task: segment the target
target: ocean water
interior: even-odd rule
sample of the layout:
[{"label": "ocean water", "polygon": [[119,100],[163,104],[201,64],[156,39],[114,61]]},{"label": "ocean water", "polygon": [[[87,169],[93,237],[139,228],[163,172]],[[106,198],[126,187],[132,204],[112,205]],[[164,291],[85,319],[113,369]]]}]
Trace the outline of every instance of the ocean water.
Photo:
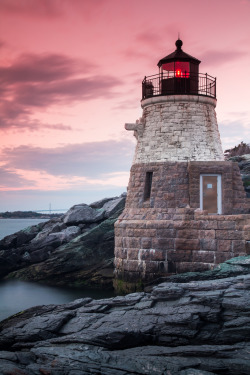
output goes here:
[{"label": "ocean water", "polygon": [[[64,287],[53,287],[36,283],[20,281],[18,280],[10,280],[6,281],[2,280],[0,283],[0,321],[10,316],[33,306],[51,304],[61,304],[73,301],[74,300],[80,298],[90,297],[94,299],[108,298],[114,296],[114,291],[109,291],[81,289],[76,289]],[[31,225],[35,225],[43,221],[47,221],[47,219],[0,219],[0,239],[10,234],[12,234]]]},{"label": "ocean water", "polygon": [[62,287],[54,287],[42,285],[37,283],[27,282],[16,280],[9,280],[7,281],[0,281],[0,321],[12,315],[31,307],[39,305],[56,304],[61,304],[73,301],[80,298],[90,297],[94,299],[99,299],[113,297],[115,292],[111,291],[77,289]]},{"label": "ocean water", "polygon": [[0,240],[6,236],[14,233],[33,225],[37,225],[38,223],[48,221],[48,219],[0,219]]}]

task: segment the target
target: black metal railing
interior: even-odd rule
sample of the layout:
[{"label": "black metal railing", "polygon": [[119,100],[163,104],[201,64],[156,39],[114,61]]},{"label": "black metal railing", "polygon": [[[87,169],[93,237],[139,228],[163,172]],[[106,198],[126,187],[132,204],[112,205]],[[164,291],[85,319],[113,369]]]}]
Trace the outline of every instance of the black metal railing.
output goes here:
[{"label": "black metal railing", "polygon": [[167,95],[201,95],[216,98],[216,78],[213,77],[207,74],[200,73],[198,74],[187,73],[183,73],[181,77],[177,77],[175,72],[174,72],[163,73],[165,74],[160,73],[156,75],[145,77],[142,83],[142,99],[144,99],[156,96]]}]

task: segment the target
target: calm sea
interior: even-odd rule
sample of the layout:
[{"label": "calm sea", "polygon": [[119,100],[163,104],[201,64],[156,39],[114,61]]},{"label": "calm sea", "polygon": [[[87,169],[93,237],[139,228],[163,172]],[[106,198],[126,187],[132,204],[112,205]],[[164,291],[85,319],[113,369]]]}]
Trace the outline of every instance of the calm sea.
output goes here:
[{"label": "calm sea", "polygon": [[26,228],[30,226],[38,224],[38,223],[48,221],[48,219],[0,219],[0,240],[6,236]]},{"label": "calm sea", "polygon": [[[14,280],[8,281],[0,281],[0,321],[16,313],[33,306],[49,304],[60,304],[69,302],[79,298],[90,297],[96,299],[106,298],[114,296],[114,291],[109,291],[80,289],[52,287],[29,282]],[[0,239],[10,234],[12,234],[31,225],[35,225],[43,221],[47,221],[47,219],[0,219]]]}]

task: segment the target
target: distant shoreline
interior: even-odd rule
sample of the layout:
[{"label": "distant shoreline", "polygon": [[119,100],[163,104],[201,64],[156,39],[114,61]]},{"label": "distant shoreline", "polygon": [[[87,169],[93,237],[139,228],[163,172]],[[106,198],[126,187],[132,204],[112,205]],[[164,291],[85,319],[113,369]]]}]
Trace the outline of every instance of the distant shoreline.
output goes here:
[{"label": "distant shoreline", "polygon": [[58,218],[59,217],[63,215],[65,213],[57,213],[45,214],[28,211],[22,211],[8,212],[9,211],[0,213],[0,219],[50,219],[56,217]]},{"label": "distant shoreline", "polygon": [[16,219],[35,219],[33,220],[42,219],[50,219],[54,217],[58,217],[62,215],[50,215],[52,216],[48,216],[34,217],[28,217],[30,216],[26,217],[1,217],[0,215],[0,220],[13,219],[13,220]]}]

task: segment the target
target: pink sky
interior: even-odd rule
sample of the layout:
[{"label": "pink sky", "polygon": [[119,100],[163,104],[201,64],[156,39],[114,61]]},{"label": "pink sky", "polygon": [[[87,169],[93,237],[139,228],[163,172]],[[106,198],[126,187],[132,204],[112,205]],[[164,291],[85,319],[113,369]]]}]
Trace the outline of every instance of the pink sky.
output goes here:
[{"label": "pink sky", "polygon": [[141,116],[141,81],[144,76],[158,73],[157,63],[161,58],[174,51],[178,32],[183,42],[183,50],[201,60],[200,71],[217,77],[217,117],[224,150],[243,141],[250,143],[249,119],[250,115],[250,77],[248,73],[250,60],[250,0],[181,0],[177,1],[153,0],[0,0],[0,95],[0,211],[48,209],[50,203],[52,208],[67,208],[78,203],[88,203],[106,196],[118,195],[126,190],[135,144],[132,133],[124,130],[124,122],[133,122]]}]

